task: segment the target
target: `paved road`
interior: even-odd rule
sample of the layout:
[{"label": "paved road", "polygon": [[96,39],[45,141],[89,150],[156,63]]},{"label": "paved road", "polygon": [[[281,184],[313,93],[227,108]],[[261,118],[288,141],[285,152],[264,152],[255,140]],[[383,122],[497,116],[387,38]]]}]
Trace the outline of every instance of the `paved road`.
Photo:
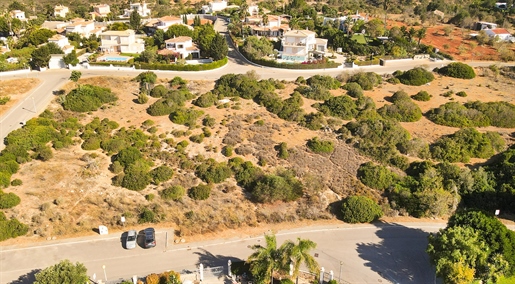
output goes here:
[{"label": "paved road", "polygon": [[[162,272],[168,270],[180,271],[185,270],[193,270],[200,263],[208,267],[226,265],[228,260],[235,261],[246,259],[251,254],[250,245],[263,243],[262,236],[240,239],[236,238],[175,245],[170,241],[167,250],[165,246],[166,231],[157,231],[157,248],[145,250],[139,247],[133,250],[124,250],[120,243],[121,233],[112,233],[106,236],[92,236],[80,239],[72,239],[60,241],[52,241],[36,245],[12,247],[3,247],[0,252],[0,283],[31,283],[32,271],[50,266],[66,258],[74,262],[78,261],[85,264],[91,277],[95,273],[98,278],[104,278],[102,266],[106,266],[107,280],[113,280]],[[363,225],[342,225],[309,227],[277,232],[278,244],[288,239],[295,241],[297,237],[306,238],[314,241],[319,245],[315,251],[319,263],[324,267],[326,272],[333,271],[335,278],[339,278],[340,262],[342,262],[342,279],[350,283],[434,283],[435,275],[425,252],[428,232],[434,232],[446,225],[432,223],[428,224],[418,223]],[[21,277],[26,281],[11,282]]]}]

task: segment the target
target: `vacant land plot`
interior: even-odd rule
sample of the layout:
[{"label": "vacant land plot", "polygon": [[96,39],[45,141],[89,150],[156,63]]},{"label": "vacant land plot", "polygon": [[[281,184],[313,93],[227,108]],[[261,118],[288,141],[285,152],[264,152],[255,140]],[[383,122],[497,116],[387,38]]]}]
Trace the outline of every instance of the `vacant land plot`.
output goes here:
[{"label": "vacant land plot", "polygon": [[34,78],[24,78],[20,79],[4,80],[0,85],[0,97],[10,97],[10,100],[4,105],[0,105],[0,115],[2,114],[15,104],[22,98],[23,98],[26,93],[40,84],[42,82],[38,79]]}]

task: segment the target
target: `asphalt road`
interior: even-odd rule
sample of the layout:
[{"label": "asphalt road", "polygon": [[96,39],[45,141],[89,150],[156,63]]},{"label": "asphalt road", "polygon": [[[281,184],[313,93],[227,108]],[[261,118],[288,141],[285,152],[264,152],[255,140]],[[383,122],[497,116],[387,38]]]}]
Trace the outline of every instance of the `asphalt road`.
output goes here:
[{"label": "asphalt road", "polygon": [[[105,265],[107,280],[127,279],[135,275],[143,276],[152,273],[158,273],[168,270],[180,271],[185,270],[195,270],[201,262],[205,267],[226,266],[228,260],[234,261],[245,260],[252,252],[249,246],[263,243],[263,237],[259,236],[242,239],[235,238],[192,243],[174,244],[171,240],[172,231],[168,232],[170,239],[166,248],[166,231],[157,230],[157,247],[150,249],[137,248],[132,250],[125,250],[120,241],[122,233],[112,233],[106,236],[95,235],[79,239],[58,240],[26,246],[2,247],[0,253],[0,283],[30,283],[35,271],[54,264],[64,259],[84,263],[91,278],[95,273],[98,280],[105,278],[102,266]],[[341,279],[349,283],[435,283],[435,274],[425,252],[428,232],[435,232],[446,225],[433,223],[418,223],[362,225],[342,224],[338,226],[309,227],[277,232],[278,245],[287,240],[295,240],[299,237],[309,239],[317,243],[317,249],[313,251],[319,264],[328,272],[332,270],[336,279],[340,277],[340,261],[341,263]],[[223,283],[220,279],[206,278],[205,283]]]}]

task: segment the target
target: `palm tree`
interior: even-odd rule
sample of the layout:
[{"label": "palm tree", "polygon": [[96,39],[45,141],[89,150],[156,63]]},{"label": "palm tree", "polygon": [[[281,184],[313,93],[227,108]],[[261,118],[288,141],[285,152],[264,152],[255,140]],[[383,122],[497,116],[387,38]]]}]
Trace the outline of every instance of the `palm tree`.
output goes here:
[{"label": "palm tree", "polygon": [[273,279],[273,274],[284,270],[281,251],[277,247],[277,243],[275,235],[265,235],[266,246],[264,247],[260,245],[253,245],[252,248],[255,252],[250,255],[247,261],[250,265],[250,270],[256,279],[258,283],[266,283],[268,279]]},{"label": "palm tree", "polygon": [[319,270],[319,266],[317,262],[312,255],[309,254],[310,250],[316,248],[316,244],[312,240],[297,238],[298,243],[296,244],[292,241],[288,240],[280,247],[283,249],[283,253],[288,256],[294,265],[293,274],[295,278],[298,275],[300,267],[304,263],[311,273],[315,273]]},{"label": "palm tree", "polygon": [[265,240],[266,246],[256,245],[252,246],[254,253],[250,255],[247,261],[250,265],[250,271],[255,277],[258,283],[266,283],[269,279],[273,279],[274,275],[285,277],[289,274],[290,264],[293,263],[293,275],[297,277],[301,265],[305,264],[311,272],[317,272],[319,267],[314,257],[309,254],[309,251],[316,247],[316,243],[309,240],[298,238],[298,243],[289,240],[284,243],[278,248],[277,247],[276,235],[271,235],[265,235]]}]

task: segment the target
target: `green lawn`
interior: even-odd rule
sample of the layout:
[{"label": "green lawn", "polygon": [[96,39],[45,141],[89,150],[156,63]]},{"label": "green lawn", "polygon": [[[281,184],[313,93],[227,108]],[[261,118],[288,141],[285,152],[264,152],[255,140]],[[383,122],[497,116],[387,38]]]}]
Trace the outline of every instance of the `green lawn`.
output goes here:
[{"label": "green lawn", "polygon": [[498,284],[510,284],[515,283],[515,276],[514,276],[507,278],[503,277],[496,283]]},{"label": "green lawn", "polygon": [[365,37],[363,34],[353,34],[351,38],[351,39],[356,41],[361,44],[367,44]]}]

